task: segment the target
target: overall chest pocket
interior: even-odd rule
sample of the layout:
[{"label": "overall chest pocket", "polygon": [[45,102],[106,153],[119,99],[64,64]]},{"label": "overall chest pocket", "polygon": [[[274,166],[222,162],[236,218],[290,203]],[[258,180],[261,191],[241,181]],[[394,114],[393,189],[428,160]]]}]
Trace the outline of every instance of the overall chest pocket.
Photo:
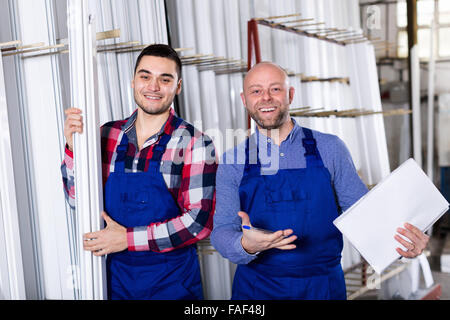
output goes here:
[{"label": "overall chest pocket", "polygon": [[300,182],[296,177],[287,172],[286,172],[277,177],[265,177],[265,199],[266,207],[265,214],[266,220],[271,226],[273,230],[288,229],[293,229],[295,234],[300,237],[304,234],[305,225],[308,211],[308,204],[310,197],[308,190],[301,187]]},{"label": "overall chest pocket", "polygon": [[300,181],[295,181],[299,179],[297,179],[288,172],[284,172],[284,173],[278,176],[264,176],[265,189],[265,193],[266,203],[269,205],[273,204],[274,205],[285,202],[300,201],[308,200],[309,198],[308,192],[304,189],[300,187]]},{"label": "overall chest pocket", "polygon": [[148,191],[146,190],[141,190],[143,191],[122,192],[120,195],[121,201],[125,207],[135,209],[142,209],[146,208],[149,204],[150,202],[150,195]]},{"label": "overall chest pocket", "polygon": [[272,190],[268,189],[267,191],[266,189],[266,199],[267,203],[275,203],[293,201],[297,201],[308,200],[309,198],[308,194],[305,190],[299,189],[274,190]]}]

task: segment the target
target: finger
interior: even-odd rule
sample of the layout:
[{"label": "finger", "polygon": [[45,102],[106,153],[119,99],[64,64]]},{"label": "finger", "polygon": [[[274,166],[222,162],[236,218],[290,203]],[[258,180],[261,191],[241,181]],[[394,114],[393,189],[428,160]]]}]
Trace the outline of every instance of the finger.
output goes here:
[{"label": "finger", "polygon": [[413,250],[415,248],[415,244],[412,243],[404,239],[398,235],[395,235],[394,238],[400,243],[409,251]]},{"label": "finger", "polygon": [[277,230],[279,231],[274,232],[271,234],[265,235],[268,237],[265,240],[269,242],[275,243],[280,241],[284,239],[286,239],[285,238],[284,234],[282,230]]},{"label": "finger", "polygon": [[289,244],[297,239],[297,236],[293,235],[293,236],[286,238],[285,238],[280,241],[276,242],[271,245],[271,248],[275,248],[282,247]]},{"label": "finger", "polygon": [[84,118],[83,117],[82,115],[78,113],[73,113],[75,114],[69,114],[66,116],[66,120],[76,120],[80,121]]},{"label": "finger", "polygon": [[[98,241],[95,240],[87,240],[89,241],[84,241],[84,247],[83,245],[84,250],[91,251],[96,251],[102,249],[103,245],[103,244]],[[95,241],[95,243],[90,243],[93,242]]]},{"label": "finger", "polygon": [[287,230],[283,230],[283,235],[286,237],[290,236],[293,232],[293,230],[291,229],[285,229]]},{"label": "finger", "polygon": [[428,242],[429,238],[429,236],[427,235],[418,228],[413,225],[409,223],[405,223],[404,225],[406,229],[407,229],[417,236],[425,244]]},{"label": "finger", "polygon": [[72,114],[78,114],[82,113],[81,109],[72,107],[73,108],[69,108],[65,110],[65,114],[67,115]]},{"label": "finger", "polygon": [[103,219],[104,219],[107,225],[112,224],[110,223],[114,223],[114,220],[113,220],[109,217],[105,211],[102,211],[102,215],[101,213]]},{"label": "finger", "polygon": [[413,258],[417,255],[414,252],[410,251],[405,251],[400,248],[396,248],[396,251],[402,256],[406,258]]},{"label": "finger", "polygon": [[78,121],[73,121],[75,122],[67,123],[66,128],[70,130],[68,131],[73,131],[73,129],[83,129],[83,123],[82,123]]},{"label": "finger", "polygon": [[74,115],[70,115],[65,119],[65,123],[68,125],[75,123],[82,125],[83,123],[83,118],[82,116]]},{"label": "finger", "polygon": [[423,233],[422,232],[422,231],[415,226],[409,223],[404,223],[405,228],[409,230],[416,235],[416,236],[421,237]]},{"label": "finger", "polygon": [[409,230],[402,228],[398,228],[397,231],[400,234],[404,236],[410,240],[411,242],[415,244],[419,244],[421,241],[421,239],[417,237],[414,233]]},{"label": "finger", "polygon": [[73,129],[83,129],[83,123],[75,120],[68,120],[70,121],[66,121],[64,128],[65,133],[72,133],[70,132],[75,130]]},{"label": "finger", "polygon": [[287,232],[290,234],[287,234],[283,232],[283,234],[278,238],[271,242],[275,243],[273,244],[277,243],[277,244],[282,241],[290,238],[289,235],[290,235],[297,238],[297,236],[295,235],[291,235],[293,231],[291,229],[291,232]]},{"label": "finger", "polygon": [[259,230],[256,228],[244,229],[243,227],[243,230],[244,236],[249,237],[261,243],[266,243],[269,245],[272,243],[277,242],[285,238],[283,234],[283,231],[279,230],[275,232],[267,232]]},{"label": "finger", "polygon": [[403,229],[401,233],[402,234],[409,239],[409,240],[412,244],[407,247],[409,251],[413,251],[416,255],[421,253],[425,247],[426,245],[426,241],[422,238],[417,237],[416,234],[415,234],[408,230],[404,229]]},{"label": "finger", "polygon": [[242,223],[241,221],[242,225],[246,225],[251,226],[250,219],[247,213],[243,212],[244,211],[239,211],[238,214],[240,218],[241,216]]},{"label": "finger", "polygon": [[286,250],[291,250],[296,248],[296,245],[294,244],[291,244],[287,245],[279,247],[278,246],[274,248],[277,248],[275,249]]},{"label": "finger", "polygon": [[70,130],[69,133],[72,134],[77,133],[81,133],[83,132],[83,128],[78,126],[72,126],[68,129]]},{"label": "finger", "polygon": [[93,254],[95,256],[102,256],[109,253],[110,252],[106,249],[101,249],[97,251],[94,251]]},{"label": "finger", "polygon": [[69,119],[68,121],[67,119],[65,126],[66,128],[75,127],[83,127],[83,122],[79,120],[73,119]]},{"label": "finger", "polygon": [[90,240],[99,238],[100,234],[100,232],[99,231],[95,232],[85,233],[83,237],[83,240]]}]

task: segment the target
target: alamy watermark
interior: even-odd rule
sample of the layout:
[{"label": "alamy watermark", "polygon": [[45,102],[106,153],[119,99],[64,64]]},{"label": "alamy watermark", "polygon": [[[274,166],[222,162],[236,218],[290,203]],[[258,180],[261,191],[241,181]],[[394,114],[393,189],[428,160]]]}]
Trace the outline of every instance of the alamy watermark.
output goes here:
[{"label": "alamy watermark", "polygon": [[[279,169],[279,159],[280,155],[279,148],[275,143],[279,138],[280,134],[279,129],[275,129],[269,130],[261,129],[250,137],[249,131],[242,129],[228,129],[222,130],[218,128],[209,128],[202,131],[204,135],[208,137],[212,140],[213,144],[205,144],[205,148],[198,148],[194,150],[193,161],[204,161],[208,164],[216,163],[227,164],[245,164],[247,159],[249,164],[257,164],[258,160],[266,173],[267,174],[275,174]],[[176,164],[181,164],[185,162],[185,156],[183,150],[171,154],[171,161]],[[187,130],[181,131],[180,141],[190,142],[192,138],[191,133]],[[194,127],[198,128],[202,128],[202,121],[194,121]],[[248,147],[248,161],[245,145],[246,139],[249,139]],[[226,152],[226,156],[222,155]],[[188,145],[183,145],[184,148]]]}]

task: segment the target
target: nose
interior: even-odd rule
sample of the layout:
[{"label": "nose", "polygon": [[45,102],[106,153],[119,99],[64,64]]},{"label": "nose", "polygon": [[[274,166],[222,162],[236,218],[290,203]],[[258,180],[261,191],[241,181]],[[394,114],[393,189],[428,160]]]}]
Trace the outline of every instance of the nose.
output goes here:
[{"label": "nose", "polygon": [[266,90],[264,90],[262,95],[262,99],[265,101],[270,101],[271,99],[270,89]]},{"label": "nose", "polygon": [[158,79],[152,77],[148,82],[147,87],[150,90],[154,92],[156,92],[160,90],[160,88],[159,84]]}]

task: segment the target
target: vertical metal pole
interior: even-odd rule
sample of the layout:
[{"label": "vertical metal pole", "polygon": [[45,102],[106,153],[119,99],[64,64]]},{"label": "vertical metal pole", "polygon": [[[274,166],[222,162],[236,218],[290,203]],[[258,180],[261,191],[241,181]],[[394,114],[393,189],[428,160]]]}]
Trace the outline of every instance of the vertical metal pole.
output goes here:
[{"label": "vertical metal pole", "polygon": [[[417,32],[418,28],[417,23],[417,0],[407,0],[407,18],[408,24],[407,28],[408,32],[409,64],[410,97],[412,112],[412,123],[411,127],[412,133],[412,141],[413,157],[420,167],[422,167],[422,152],[421,129],[421,114],[420,91],[420,67],[417,40]],[[407,269],[410,275],[411,285],[411,290],[414,294],[418,289],[419,281],[419,262],[417,258],[412,260]]]},{"label": "vertical metal pole", "polygon": [[407,19],[408,23],[407,28],[408,33],[409,71],[410,93],[410,102],[413,113],[411,119],[411,131],[413,155],[418,164],[422,167],[421,140],[420,115],[420,70],[418,53],[417,38],[417,0],[407,0]]},{"label": "vertical metal pole", "polygon": [[247,32],[248,48],[248,52],[247,57],[248,61],[247,66],[247,70],[250,70],[252,65],[253,47],[253,35],[252,31],[253,27],[253,21],[255,20],[251,19],[253,20],[249,20],[247,24]]},{"label": "vertical metal pole", "polygon": [[435,20],[433,20],[431,26],[430,49],[430,54],[428,68],[428,124],[427,128],[428,132],[427,137],[427,174],[429,178],[433,181],[433,169],[434,135],[434,104],[435,68],[435,54],[434,37],[436,25],[435,24]]},{"label": "vertical metal pole", "polygon": [[[252,19],[248,21],[248,60],[247,69],[250,70],[252,66],[253,51],[253,47],[255,51],[255,64],[261,62],[261,53],[259,37],[258,30],[258,25],[256,20]],[[250,130],[251,128],[251,118],[248,114],[247,117],[247,129]]]}]

